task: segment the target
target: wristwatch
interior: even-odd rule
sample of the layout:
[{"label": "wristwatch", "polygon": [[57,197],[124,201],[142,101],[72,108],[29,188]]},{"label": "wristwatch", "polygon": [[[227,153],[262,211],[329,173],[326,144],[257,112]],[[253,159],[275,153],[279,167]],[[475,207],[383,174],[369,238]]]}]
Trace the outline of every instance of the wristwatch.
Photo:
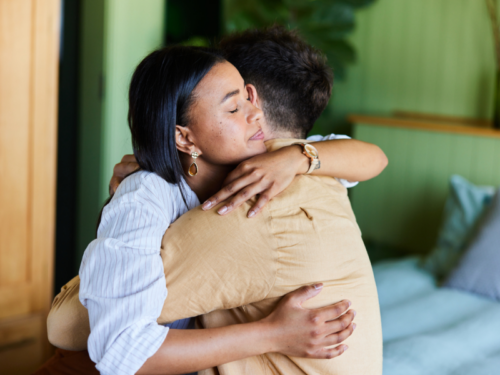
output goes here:
[{"label": "wristwatch", "polygon": [[302,146],[303,152],[304,155],[310,159],[310,166],[308,170],[305,174],[309,174],[316,169],[320,169],[320,163],[319,156],[318,152],[316,148],[310,144],[306,143],[295,143],[298,145]]}]

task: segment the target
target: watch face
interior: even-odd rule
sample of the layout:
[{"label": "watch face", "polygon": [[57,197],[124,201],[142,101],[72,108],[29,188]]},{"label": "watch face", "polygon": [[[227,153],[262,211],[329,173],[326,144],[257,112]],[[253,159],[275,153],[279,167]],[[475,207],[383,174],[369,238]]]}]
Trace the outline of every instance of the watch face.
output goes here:
[{"label": "watch face", "polygon": [[318,153],[315,147],[309,144],[307,144],[304,146],[304,150],[306,151],[308,155],[314,158],[318,158]]}]

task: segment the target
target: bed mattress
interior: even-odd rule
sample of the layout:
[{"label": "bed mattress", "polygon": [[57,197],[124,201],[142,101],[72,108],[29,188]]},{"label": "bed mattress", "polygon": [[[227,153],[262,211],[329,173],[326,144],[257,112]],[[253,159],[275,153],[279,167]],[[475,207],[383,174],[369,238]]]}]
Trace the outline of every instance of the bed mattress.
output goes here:
[{"label": "bed mattress", "polygon": [[500,375],[500,303],[470,293],[438,287],[436,281],[431,274],[418,267],[418,261],[415,257],[401,260],[380,262],[373,267],[378,290],[381,310],[384,344],[384,375]]}]

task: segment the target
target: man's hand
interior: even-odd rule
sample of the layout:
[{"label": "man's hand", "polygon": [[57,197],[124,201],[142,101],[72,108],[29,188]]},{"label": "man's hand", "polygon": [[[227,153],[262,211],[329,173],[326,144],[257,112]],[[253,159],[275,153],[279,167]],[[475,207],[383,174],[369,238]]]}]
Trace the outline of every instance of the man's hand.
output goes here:
[{"label": "man's hand", "polygon": [[110,181],[109,186],[109,192],[110,196],[114,195],[119,185],[123,180],[127,176],[136,170],[140,169],[140,167],[136,160],[134,154],[130,155],[125,155],[122,159],[120,163],[116,164],[113,170],[113,175]]},{"label": "man's hand", "polygon": [[219,209],[218,213],[222,215],[226,215],[254,196],[259,195],[258,200],[248,213],[249,218],[254,216],[273,198],[289,186],[297,174],[306,173],[310,162],[308,158],[302,154],[300,145],[291,145],[283,148],[279,150],[258,155],[245,161],[238,165],[236,169],[230,173],[224,182],[222,189],[203,204],[202,209],[207,210],[215,206],[220,202],[227,200],[226,204]]}]

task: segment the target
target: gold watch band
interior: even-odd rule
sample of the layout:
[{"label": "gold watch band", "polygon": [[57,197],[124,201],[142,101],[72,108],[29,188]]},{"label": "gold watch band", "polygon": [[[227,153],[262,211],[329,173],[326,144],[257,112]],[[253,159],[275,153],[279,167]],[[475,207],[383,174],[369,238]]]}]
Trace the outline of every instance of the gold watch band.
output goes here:
[{"label": "gold watch band", "polygon": [[317,167],[320,163],[319,159],[309,159],[311,160],[309,169],[308,170],[305,174],[311,174]]},{"label": "gold watch band", "polygon": [[310,160],[310,166],[309,168],[305,174],[309,174],[313,172],[315,169],[319,168],[320,162],[318,153],[315,147],[310,144],[302,142],[296,144],[301,146],[303,150],[303,154]]}]

